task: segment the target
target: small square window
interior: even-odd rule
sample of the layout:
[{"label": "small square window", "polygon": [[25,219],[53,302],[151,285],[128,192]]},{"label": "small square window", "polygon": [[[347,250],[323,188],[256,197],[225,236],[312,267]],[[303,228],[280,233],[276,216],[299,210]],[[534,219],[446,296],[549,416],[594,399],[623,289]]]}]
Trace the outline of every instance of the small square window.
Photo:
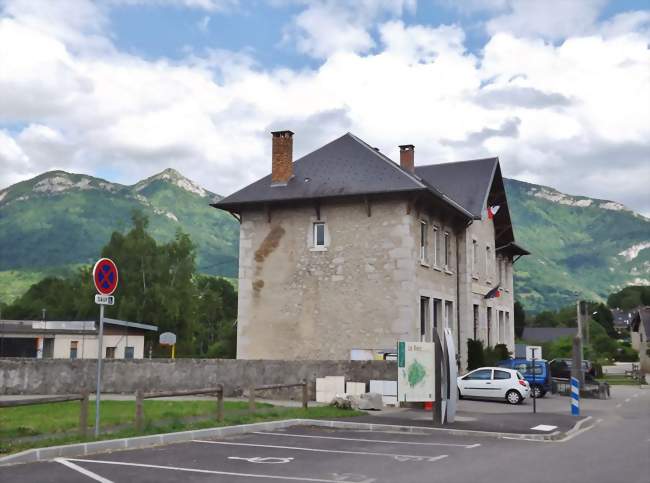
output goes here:
[{"label": "small square window", "polygon": [[313,224],[313,243],[314,247],[325,247],[325,223],[322,222],[318,222]]},{"label": "small square window", "polygon": [[115,357],[116,347],[106,347],[106,353],[105,358],[110,359],[114,359]]}]

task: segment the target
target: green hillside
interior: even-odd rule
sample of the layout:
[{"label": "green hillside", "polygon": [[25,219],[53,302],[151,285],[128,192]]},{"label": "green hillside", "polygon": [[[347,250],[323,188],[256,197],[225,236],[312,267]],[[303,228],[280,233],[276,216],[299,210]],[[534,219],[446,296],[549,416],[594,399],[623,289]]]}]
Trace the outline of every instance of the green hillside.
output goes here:
[{"label": "green hillside", "polygon": [[93,263],[98,257],[101,247],[106,244],[114,230],[123,231],[131,226],[131,214],[136,208],[149,216],[151,233],[160,242],[171,240],[179,228],[188,233],[199,249],[197,263],[200,272],[231,277],[237,275],[238,223],[231,216],[209,206],[218,196],[203,189],[173,170],[167,170],[130,187],[83,175],[72,174],[61,171],[48,172],[0,191],[0,301],[9,301],[42,276],[60,271],[66,272],[76,265]]},{"label": "green hillside", "polygon": [[[228,214],[209,206],[218,196],[203,189],[174,170],[167,170],[131,186],[126,186],[87,176],[58,171],[48,172],[0,191],[0,302],[9,302],[43,276],[61,271],[65,273],[80,265],[93,263],[114,230],[124,231],[131,226],[130,217],[134,209],[141,209],[150,219],[149,230],[159,242],[168,242],[179,228],[188,233],[198,248],[197,264],[200,272],[231,277],[237,276],[238,222]],[[650,221],[614,202],[565,195],[551,188],[512,180],[505,180],[517,241],[532,252],[531,256],[524,257],[515,264],[516,294],[528,311],[559,308],[575,300],[575,292],[588,299],[599,300],[627,285],[650,283]]]},{"label": "green hillside", "polygon": [[650,284],[650,220],[627,209],[618,203],[582,197],[568,196],[550,188],[509,179],[505,183],[517,241],[533,253],[515,264],[515,285],[517,298],[521,300],[527,310],[538,311],[544,309],[561,307],[576,300],[576,292],[586,299],[604,300],[608,295],[630,284]]}]

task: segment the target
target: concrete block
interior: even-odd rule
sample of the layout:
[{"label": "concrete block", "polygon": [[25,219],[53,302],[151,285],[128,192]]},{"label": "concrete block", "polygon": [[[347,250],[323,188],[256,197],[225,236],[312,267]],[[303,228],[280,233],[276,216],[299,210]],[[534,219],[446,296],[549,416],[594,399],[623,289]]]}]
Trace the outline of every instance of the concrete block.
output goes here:
[{"label": "concrete block", "polygon": [[365,383],[357,382],[347,382],[346,385],[345,393],[349,395],[360,395],[365,393],[366,391],[366,387]]}]

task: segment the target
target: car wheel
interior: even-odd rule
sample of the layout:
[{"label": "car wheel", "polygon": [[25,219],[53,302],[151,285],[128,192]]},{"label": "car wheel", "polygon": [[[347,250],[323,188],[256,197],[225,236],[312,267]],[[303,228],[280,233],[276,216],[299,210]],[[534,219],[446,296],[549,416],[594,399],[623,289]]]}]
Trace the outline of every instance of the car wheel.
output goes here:
[{"label": "car wheel", "polygon": [[544,393],[542,388],[538,385],[534,385],[531,389],[531,396],[534,398],[540,398],[544,396]]},{"label": "car wheel", "polygon": [[518,391],[514,390],[511,390],[507,392],[506,397],[507,402],[511,404],[515,405],[519,404],[522,400],[522,396],[521,395]]}]

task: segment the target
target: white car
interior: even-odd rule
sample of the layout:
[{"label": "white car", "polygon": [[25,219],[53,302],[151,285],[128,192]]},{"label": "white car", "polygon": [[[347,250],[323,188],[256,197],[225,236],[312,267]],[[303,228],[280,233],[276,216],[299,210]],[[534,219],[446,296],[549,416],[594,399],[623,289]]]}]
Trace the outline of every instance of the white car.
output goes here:
[{"label": "white car", "polygon": [[511,404],[519,404],[530,395],[530,385],[519,372],[515,370],[497,367],[483,367],[474,370],[463,376],[457,378],[459,398],[465,397],[476,398],[504,399]]}]

